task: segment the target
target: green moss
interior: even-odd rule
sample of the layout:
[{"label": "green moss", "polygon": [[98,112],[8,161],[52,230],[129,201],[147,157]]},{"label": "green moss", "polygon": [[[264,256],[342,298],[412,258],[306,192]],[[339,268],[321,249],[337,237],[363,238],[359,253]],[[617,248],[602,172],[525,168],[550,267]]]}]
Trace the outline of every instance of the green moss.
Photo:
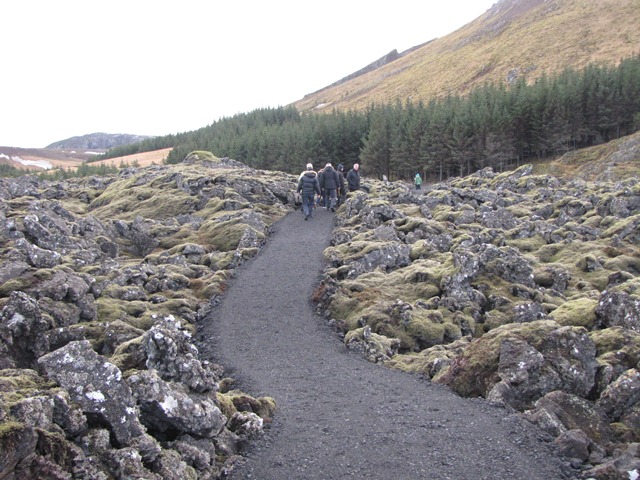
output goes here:
[{"label": "green moss", "polygon": [[10,392],[16,390],[35,390],[49,388],[56,384],[40,376],[36,371],[28,369],[0,369],[0,394]]},{"label": "green moss", "polygon": [[241,223],[239,217],[222,222],[218,221],[208,221],[202,224],[197,236],[199,243],[212,250],[216,250],[224,252],[235,250],[238,246],[240,240],[246,231],[250,229],[254,231],[258,239],[264,239],[263,233],[244,223]]},{"label": "green moss", "polygon": [[230,419],[237,410],[234,404],[230,395],[225,393],[217,392],[216,395],[216,401],[218,406],[227,419]]},{"label": "green moss", "polygon": [[624,356],[628,359],[630,365],[636,365],[640,360],[640,333],[621,327],[611,327],[606,329],[593,331],[589,332],[589,336],[594,343],[596,347],[597,356],[600,358],[608,354]]},{"label": "green moss", "polygon": [[188,159],[195,162],[194,163],[207,161],[211,162],[220,163],[220,159],[211,152],[207,151],[198,150],[192,152],[187,155]]},{"label": "green moss", "polygon": [[432,216],[435,221],[440,222],[452,222],[454,219],[454,212],[453,208],[447,205],[437,205],[432,211]]},{"label": "green moss", "polygon": [[517,249],[523,253],[534,252],[538,252],[541,248],[547,244],[546,240],[539,235],[535,235],[535,236],[527,238],[506,238],[505,241],[506,245]]},{"label": "green moss", "polygon": [[[230,411],[234,409],[238,411],[251,412],[255,413],[266,421],[270,421],[275,413],[277,406],[275,400],[270,397],[262,397],[254,398],[239,390],[232,390],[226,393],[218,393],[217,398],[223,397],[223,402],[225,403],[225,407]],[[233,406],[233,408],[228,404],[229,400]]]},{"label": "green moss", "polygon": [[618,442],[625,443],[632,443],[640,441],[640,433],[638,433],[637,428],[633,426],[629,426],[622,422],[612,422],[610,425],[616,438]]},{"label": "green moss", "polygon": [[[121,320],[140,328],[141,321],[137,319],[147,312],[147,303],[139,301],[126,301],[105,297],[100,297],[97,301],[98,319],[102,322],[113,322],[117,320]],[[143,326],[147,323],[142,321]]]},{"label": "green moss", "polygon": [[444,340],[446,331],[446,327],[442,320],[442,315],[437,311],[424,311],[422,312],[414,312],[411,319],[408,324],[406,329],[407,333],[415,340],[418,350],[422,350],[438,344],[442,344]]},{"label": "green moss", "polygon": [[565,245],[557,243],[555,244],[543,245],[537,250],[535,254],[540,262],[545,263],[550,263],[554,262],[558,255],[563,249]]},{"label": "green moss", "polygon": [[588,216],[586,217],[583,223],[583,225],[584,225],[591,228],[597,228],[601,227],[602,217],[596,214],[592,214],[594,215]]},{"label": "green moss", "polygon": [[330,308],[332,317],[343,321],[348,325],[348,329],[350,330],[358,326],[357,321],[360,316],[361,309],[359,300],[342,293],[338,292],[331,300]]},{"label": "green moss", "polygon": [[11,421],[5,421],[0,424],[0,445],[5,452],[14,450],[25,430],[31,428],[22,423]]},{"label": "green moss", "polygon": [[619,219],[610,225],[606,230],[602,232],[601,237],[604,238],[609,238],[614,236],[619,235],[625,231],[633,229],[640,223],[640,213],[626,218]]},{"label": "green moss", "polygon": [[23,291],[27,290],[34,285],[35,281],[33,276],[28,274],[23,274],[22,276],[8,280],[0,285],[0,296],[8,297],[13,291]]},{"label": "green moss", "polygon": [[621,254],[617,257],[606,260],[603,265],[605,269],[612,271],[621,271],[631,273],[635,275],[640,271],[640,256],[633,256]]},{"label": "green moss", "polygon": [[110,362],[117,366],[121,371],[125,372],[129,370],[141,368],[146,366],[140,363],[146,359],[141,354],[142,350],[143,335],[139,336],[125,341],[119,344],[110,358]]},{"label": "green moss", "polygon": [[512,323],[512,315],[507,314],[506,312],[494,309],[485,313],[485,316],[483,326],[483,332],[485,333],[506,324]]},{"label": "green moss", "polygon": [[590,330],[593,328],[596,318],[595,310],[598,304],[597,300],[589,298],[577,298],[563,303],[550,313],[550,317],[557,321],[560,325],[567,326],[581,326]]}]

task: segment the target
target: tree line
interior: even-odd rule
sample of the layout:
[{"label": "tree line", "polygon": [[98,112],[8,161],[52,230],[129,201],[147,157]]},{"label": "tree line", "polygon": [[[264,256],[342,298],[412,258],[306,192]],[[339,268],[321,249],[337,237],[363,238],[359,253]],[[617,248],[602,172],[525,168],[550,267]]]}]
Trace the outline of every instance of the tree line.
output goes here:
[{"label": "tree line", "polygon": [[508,86],[488,83],[474,89],[467,95],[451,95],[426,102],[398,101],[388,104],[372,104],[364,111],[334,111],[328,114],[299,113],[293,106],[262,109],[221,119],[199,130],[145,140],[138,144],[114,148],[107,155],[114,157],[163,148],[174,147],[166,163],[179,163],[193,150],[207,150],[220,157],[229,157],[257,168],[298,173],[308,161],[319,166],[329,161],[344,164],[346,170],[354,163],[361,163],[365,174],[392,179],[411,179],[418,171],[435,180],[466,175],[486,167],[501,171],[535,160],[558,156],[568,151],[599,144],[633,133],[640,128],[640,54],[620,61],[617,66],[591,65],[580,70],[568,69],[556,75],[542,77],[530,85],[522,78]]}]

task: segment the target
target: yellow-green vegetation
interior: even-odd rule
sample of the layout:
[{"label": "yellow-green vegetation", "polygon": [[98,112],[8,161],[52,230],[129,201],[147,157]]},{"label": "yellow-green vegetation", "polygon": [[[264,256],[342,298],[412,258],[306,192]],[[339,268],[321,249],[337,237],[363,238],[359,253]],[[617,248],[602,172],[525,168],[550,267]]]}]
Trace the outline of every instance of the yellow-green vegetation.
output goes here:
[{"label": "yellow-green vegetation", "polygon": [[220,159],[211,152],[198,150],[199,151],[194,151],[188,154],[186,158],[189,161],[194,163],[207,161],[219,163]]},{"label": "yellow-green vegetation", "polygon": [[563,242],[545,246],[530,254],[542,263],[559,264],[571,274],[571,281],[567,296],[588,290],[602,291],[607,287],[608,277],[613,271],[602,268],[612,251],[609,242],[597,241]]},{"label": "yellow-green vegetation", "polygon": [[382,362],[386,362],[397,348],[398,340],[394,338],[390,338],[384,335],[374,333],[369,331],[368,327],[363,327],[348,332],[344,339],[344,343],[349,346],[354,343],[365,345],[365,354],[369,360],[375,363]]},{"label": "yellow-green vegetation", "polygon": [[418,352],[412,352],[404,354],[395,354],[385,365],[410,373],[423,374],[436,381],[453,359],[463,351],[468,345],[471,340],[469,337],[464,337],[446,345],[437,345]]},{"label": "yellow-green vegetation", "polygon": [[152,313],[148,309],[149,303],[140,301],[126,301],[104,297],[97,299],[98,311],[98,320],[101,322],[113,322],[120,320],[127,323],[136,328],[145,330],[150,329],[154,322],[151,317]]},{"label": "yellow-green vegetation", "polygon": [[143,337],[142,335],[125,341],[119,344],[110,358],[109,361],[119,368],[124,374],[133,373],[128,371],[137,369],[142,367],[141,362],[142,359],[140,354]]},{"label": "yellow-green vegetation", "polygon": [[506,245],[515,248],[524,253],[537,252],[547,244],[546,240],[540,235],[536,235],[532,237],[522,238],[516,238],[510,237],[508,232],[507,232],[505,240]]},{"label": "yellow-green vegetation", "polygon": [[171,189],[159,188],[155,180],[155,186],[143,181],[137,175],[126,179],[117,181],[110,184],[101,195],[91,202],[89,211],[97,217],[103,219],[117,218],[129,222],[139,216],[146,218],[161,219],[173,218],[180,214],[187,214],[193,210],[195,199],[187,193],[175,187]]},{"label": "yellow-green vegetation", "polygon": [[604,363],[617,364],[622,361],[630,369],[640,361],[640,333],[620,327],[611,327],[603,330],[596,330],[589,332],[589,336],[596,346],[597,355],[599,362]]},{"label": "yellow-green vegetation", "polygon": [[276,403],[274,399],[270,397],[262,397],[254,398],[239,390],[231,390],[225,393],[217,392],[216,397],[221,410],[229,419],[236,411],[251,412],[255,413],[269,423],[276,411]]},{"label": "yellow-green vegetation", "polygon": [[242,237],[250,230],[258,239],[263,240],[264,236],[263,232],[259,231],[248,225],[242,222],[242,218],[238,217],[225,221],[213,220],[205,222],[198,231],[198,238],[201,244],[205,245],[213,250],[227,252],[236,249]]},{"label": "yellow-green vegetation", "polygon": [[565,326],[581,326],[587,328],[588,330],[592,329],[595,323],[596,317],[595,311],[598,304],[597,299],[585,298],[577,298],[563,303],[550,313],[550,317],[554,319],[559,324]]},{"label": "yellow-green vegetation", "polygon": [[[26,398],[37,396],[48,390],[55,388],[55,382],[46,379],[33,370],[25,369],[4,369],[0,371],[0,411],[5,410],[7,413],[13,405],[20,402]],[[4,422],[0,422],[0,429],[4,427]]]},{"label": "yellow-green vegetation", "polygon": [[24,291],[34,287],[44,281],[51,279],[56,270],[53,269],[30,269],[18,277],[17,277],[0,284],[0,296],[9,296],[14,291]]}]

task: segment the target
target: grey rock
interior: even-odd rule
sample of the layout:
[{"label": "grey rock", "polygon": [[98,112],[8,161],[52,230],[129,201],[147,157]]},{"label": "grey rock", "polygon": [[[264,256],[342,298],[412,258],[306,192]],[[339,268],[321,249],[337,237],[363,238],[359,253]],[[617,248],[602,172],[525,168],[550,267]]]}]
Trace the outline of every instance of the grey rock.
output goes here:
[{"label": "grey rock", "polygon": [[140,407],[140,417],[143,424],[152,432],[159,434],[167,432],[178,432],[204,438],[213,438],[225,427],[226,419],[216,404],[213,396],[200,394],[188,393],[177,384],[164,381],[154,369],[137,373],[129,377],[129,383]]},{"label": "grey rock", "polygon": [[130,389],[118,368],[93,351],[88,341],[71,342],[71,343],[40,358],[37,362],[47,375],[68,391],[73,401],[78,403],[90,422],[96,422],[108,426],[119,446],[130,445],[134,438],[145,433],[138,420],[135,400]]},{"label": "grey rock", "polygon": [[8,303],[0,311],[0,368],[32,368],[38,356],[38,352],[47,351],[47,346],[42,344],[45,339],[44,334],[50,327],[50,321],[44,317],[36,300],[23,292],[16,291],[11,293]]},{"label": "grey rock", "polygon": [[636,332],[640,332],[640,298],[623,291],[610,291],[603,293],[596,309],[596,323],[599,328],[605,328],[615,326],[620,326],[632,330]]},{"label": "grey rock", "polygon": [[201,362],[198,357],[198,352],[190,335],[172,315],[159,319],[155,324],[143,337],[142,345],[146,353],[146,365],[148,369],[154,369],[166,381],[180,382],[195,392],[201,393],[218,391],[218,373],[213,365],[208,362]]},{"label": "grey rock", "polygon": [[601,394],[596,403],[609,417],[613,421],[619,421],[622,416],[640,403],[640,372],[634,368],[626,371],[610,384],[607,387]]}]

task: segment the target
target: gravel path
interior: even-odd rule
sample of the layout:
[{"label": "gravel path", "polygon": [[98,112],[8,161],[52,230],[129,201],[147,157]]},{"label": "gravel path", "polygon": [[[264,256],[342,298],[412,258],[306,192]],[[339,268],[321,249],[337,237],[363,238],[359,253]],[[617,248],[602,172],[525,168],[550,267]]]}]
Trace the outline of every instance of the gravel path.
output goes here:
[{"label": "gravel path", "polygon": [[244,452],[248,460],[232,472],[231,479],[285,480],[290,479],[363,479],[496,480],[505,479],[550,480],[566,478],[562,461],[550,453],[550,448],[531,425],[506,411],[478,399],[462,399],[444,387],[432,384],[418,377],[369,363],[359,355],[348,351],[324,319],[314,314],[310,298],[320,279],[323,249],[329,245],[335,214],[321,210],[307,223],[299,212],[291,213],[275,225],[273,234],[260,254],[240,268],[221,303],[201,327],[200,334],[210,339],[221,338],[202,352],[226,368],[228,375],[234,377],[243,391],[254,396],[272,396],[277,402],[276,415],[271,427]]}]

